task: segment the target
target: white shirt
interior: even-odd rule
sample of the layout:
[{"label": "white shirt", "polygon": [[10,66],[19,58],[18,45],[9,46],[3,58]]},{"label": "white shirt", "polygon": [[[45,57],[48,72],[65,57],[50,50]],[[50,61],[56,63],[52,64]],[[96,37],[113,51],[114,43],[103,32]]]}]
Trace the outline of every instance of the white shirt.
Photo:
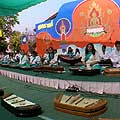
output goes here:
[{"label": "white shirt", "polygon": [[17,59],[21,60],[20,59],[21,54],[19,53],[17,53],[14,58],[15,60],[19,60]]},{"label": "white shirt", "polygon": [[[88,60],[86,62],[87,64],[91,64],[91,63],[96,61],[100,61],[98,52],[96,50],[95,55],[92,54]],[[85,51],[82,56],[82,57],[81,61],[85,61]]]},{"label": "white shirt", "polygon": [[78,52],[77,52],[74,57],[80,57],[80,53]]},{"label": "white shirt", "polygon": [[67,55],[67,52],[62,52],[61,55]]},{"label": "white shirt", "polygon": [[7,61],[10,60],[10,56],[9,55],[5,55],[3,58],[3,61]]},{"label": "white shirt", "polygon": [[105,59],[103,60],[108,59],[108,52],[105,52],[105,54],[102,52],[99,56],[100,60]]},{"label": "white shirt", "polygon": [[58,54],[56,54],[58,53],[54,54],[54,58],[49,62],[52,64],[56,63],[58,60]]},{"label": "white shirt", "polygon": [[112,63],[113,63],[113,67],[120,67],[120,51],[114,50],[109,54],[108,58],[111,59]]},{"label": "white shirt", "polygon": [[35,57],[31,56],[30,59],[30,64],[36,64],[40,63],[40,57],[38,56]]},{"label": "white shirt", "polygon": [[29,61],[29,60],[27,56],[27,55],[22,56],[24,55],[20,55],[20,59],[19,64],[24,64]]},{"label": "white shirt", "polygon": [[47,53],[45,53],[43,57],[45,60],[49,60],[49,54]]}]

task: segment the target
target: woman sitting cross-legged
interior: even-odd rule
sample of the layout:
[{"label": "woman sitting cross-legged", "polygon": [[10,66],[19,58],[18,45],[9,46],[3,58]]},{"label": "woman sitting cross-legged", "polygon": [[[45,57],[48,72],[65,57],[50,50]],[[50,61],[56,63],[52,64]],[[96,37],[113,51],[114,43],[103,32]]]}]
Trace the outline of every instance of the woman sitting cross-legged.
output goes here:
[{"label": "woman sitting cross-legged", "polygon": [[48,64],[49,58],[49,53],[47,48],[45,52],[45,53],[41,59],[41,61],[43,65]]},{"label": "woman sitting cross-legged", "polygon": [[44,61],[43,62],[44,65],[49,65],[51,60],[54,58],[54,49],[51,47],[49,47],[46,51],[45,55],[43,57]]},{"label": "woman sitting cross-legged", "polygon": [[80,51],[77,47],[75,50],[74,58],[80,58],[81,56],[80,55]]},{"label": "woman sitting cross-legged", "polygon": [[98,52],[96,51],[93,44],[91,43],[90,43],[86,46],[85,51],[85,52],[82,56],[82,60],[81,58],[82,65],[80,67],[81,69],[88,68],[97,69],[101,69],[102,67],[98,64],[99,60],[100,62]]},{"label": "woman sitting cross-legged", "polygon": [[20,57],[19,66],[21,66],[24,67],[22,66],[29,67],[30,67],[30,63],[28,57],[24,51],[22,49],[21,52]]},{"label": "woman sitting cross-legged", "polygon": [[10,57],[9,53],[7,53],[5,52],[3,57],[2,57],[0,61],[3,63],[1,64],[9,64],[10,62]]},{"label": "woman sitting cross-legged", "polygon": [[56,65],[58,65],[58,54],[56,49],[54,49],[54,57],[55,58],[51,59],[49,66]]},{"label": "woman sitting cross-legged", "polygon": [[34,51],[33,50],[32,55],[30,58],[30,65],[33,67],[39,66],[40,64],[40,60],[42,59],[38,56],[36,51]]},{"label": "woman sitting cross-legged", "polygon": [[70,47],[68,47],[68,50],[66,55],[71,58],[75,57],[74,56],[74,53],[72,48]]},{"label": "woman sitting cross-legged", "polygon": [[19,63],[21,54],[20,53],[18,50],[14,57],[14,61]]}]

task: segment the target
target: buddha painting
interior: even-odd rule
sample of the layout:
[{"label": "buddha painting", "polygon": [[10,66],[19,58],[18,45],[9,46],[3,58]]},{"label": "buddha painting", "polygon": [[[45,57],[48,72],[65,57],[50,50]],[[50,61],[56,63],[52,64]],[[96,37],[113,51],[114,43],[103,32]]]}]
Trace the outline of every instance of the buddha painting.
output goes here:
[{"label": "buddha painting", "polygon": [[99,14],[95,9],[96,8],[94,8],[91,13],[90,16],[91,17],[89,21],[89,25],[93,27],[98,27],[96,26],[101,25],[101,23],[100,19]]},{"label": "buddha painting", "polygon": [[95,8],[96,4],[95,2],[94,5],[90,11],[89,10],[89,15],[87,29],[86,34],[88,34],[93,37],[97,37],[104,33],[105,33],[104,26],[102,24],[101,19],[100,15],[101,17],[99,9]]}]

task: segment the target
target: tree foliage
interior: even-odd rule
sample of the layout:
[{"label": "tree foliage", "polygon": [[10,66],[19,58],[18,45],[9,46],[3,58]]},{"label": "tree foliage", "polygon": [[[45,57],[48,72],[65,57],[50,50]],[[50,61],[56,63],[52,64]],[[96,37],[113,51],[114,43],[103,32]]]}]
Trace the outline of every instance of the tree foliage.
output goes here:
[{"label": "tree foliage", "polygon": [[8,45],[7,41],[3,40],[1,40],[0,43],[0,52],[5,52],[7,49]]},{"label": "tree foliage", "polygon": [[10,48],[14,51],[12,52],[19,51],[20,47],[20,41],[21,33],[16,31],[13,31],[13,32],[11,36],[10,43]]},{"label": "tree foliage", "polygon": [[2,30],[3,38],[9,38],[12,33],[12,27],[13,27],[17,24],[19,24],[18,17],[18,15],[13,15],[15,16],[10,16],[0,17],[0,30]]},{"label": "tree foliage", "polygon": [[12,29],[13,26],[14,28],[15,24],[19,24],[18,17],[18,15],[13,15],[15,16],[6,16],[2,17],[1,15],[0,20],[0,29],[2,32],[2,36],[0,38],[0,52],[2,52],[6,51],[8,45],[6,41],[5,42],[6,38],[9,38],[9,40],[13,32]]}]

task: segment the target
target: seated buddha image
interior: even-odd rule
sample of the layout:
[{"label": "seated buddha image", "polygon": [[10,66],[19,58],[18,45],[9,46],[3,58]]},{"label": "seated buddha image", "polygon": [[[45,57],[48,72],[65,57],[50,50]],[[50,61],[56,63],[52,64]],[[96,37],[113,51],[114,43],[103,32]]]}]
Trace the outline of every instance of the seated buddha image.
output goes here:
[{"label": "seated buddha image", "polygon": [[99,16],[99,12],[94,8],[93,9],[89,15],[90,15],[89,22],[87,29],[87,33],[90,34],[96,34],[97,32],[97,36],[99,32],[100,33],[104,32],[104,28],[101,24],[101,20]]},{"label": "seated buddha image", "polygon": [[94,9],[93,9],[90,15],[89,26],[94,27],[100,26],[101,24],[101,19],[100,21],[99,13]]},{"label": "seated buddha image", "polygon": [[90,21],[90,26],[95,26],[100,25],[100,20],[97,16],[95,12],[92,14],[92,17]]}]

